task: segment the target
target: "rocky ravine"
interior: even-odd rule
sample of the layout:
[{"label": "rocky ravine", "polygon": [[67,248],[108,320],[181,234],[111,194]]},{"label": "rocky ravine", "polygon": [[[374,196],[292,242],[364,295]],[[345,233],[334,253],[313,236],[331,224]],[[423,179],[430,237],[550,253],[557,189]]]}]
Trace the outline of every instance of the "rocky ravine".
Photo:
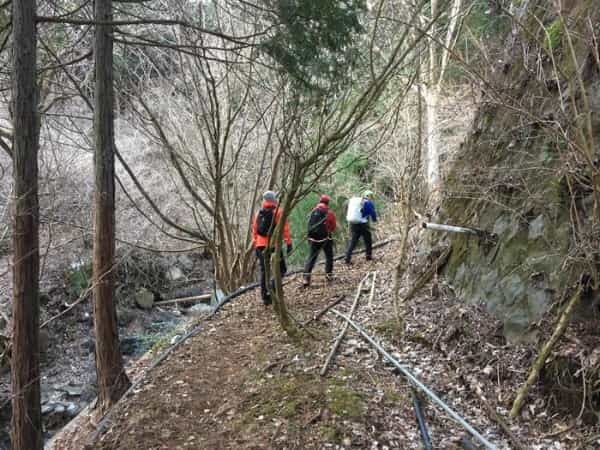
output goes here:
[{"label": "rocky ravine", "polygon": [[[129,254],[127,262],[120,265],[119,274],[117,311],[122,352],[127,365],[131,366],[139,357],[151,348],[158,350],[168,345],[172,335],[186,323],[190,304],[174,305],[143,310],[136,306],[133,299],[135,292],[142,288],[150,288],[168,298],[197,294],[202,291],[210,292],[211,263],[200,255],[163,257],[149,255]],[[54,320],[41,330],[42,343],[41,364],[42,411],[45,436],[49,438],[80,412],[96,395],[93,326],[91,302],[87,299],[62,316]],[[42,296],[42,322],[66,309],[72,298],[73,280],[66,276],[62,284],[56,284]],[[7,366],[0,375],[0,449],[10,449],[9,429],[10,425],[10,374]],[[149,269],[157,271],[150,279]]]}]

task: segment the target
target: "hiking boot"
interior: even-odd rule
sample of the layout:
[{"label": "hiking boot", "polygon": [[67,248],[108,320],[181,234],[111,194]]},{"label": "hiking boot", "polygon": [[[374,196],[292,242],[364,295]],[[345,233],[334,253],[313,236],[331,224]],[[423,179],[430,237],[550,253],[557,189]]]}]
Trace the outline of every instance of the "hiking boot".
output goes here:
[{"label": "hiking boot", "polygon": [[326,283],[330,283],[334,281],[334,277],[333,274],[329,273],[328,272],[325,276],[325,279]]},{"label": "hiking boot", "polygon": [[347,266],[352,266],[353,264],[354,263],[350,260],[344,260],[344,264],[349,265]]},{"label": "hiking boot", "polygon": [[263,305],[268,306],[272,304],[272,300],[270,296],[265,296],[267,297],[263,297],[262,302],[263,300]]}]

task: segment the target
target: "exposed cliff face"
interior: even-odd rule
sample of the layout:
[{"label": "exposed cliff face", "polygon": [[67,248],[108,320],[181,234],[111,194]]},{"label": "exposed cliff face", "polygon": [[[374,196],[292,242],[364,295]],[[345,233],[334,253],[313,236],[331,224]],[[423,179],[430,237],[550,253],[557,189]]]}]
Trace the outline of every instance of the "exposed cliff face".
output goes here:
[{"label": "exposed cliff face", "polygon": [[[594,206],[597,189],[593,181],[600,167],[600,61],[593,33],[600,29],[600,13],[590,0],[564,2],[562,13],[545,1],[522,2],[519,25],[514,26],[507,58],[499,68],[497,81],[485,88],[484,102],[476,117],[472,131],[462,148],[446,183],[447,195],[442,208],[442,217],[449,223],[466,224],[495,232],[499,238],[496,244],[483,243],[471,237],[452,236],[453,253],[446,270],[458,293],[468,301],[481,303],[503,320],[507,337],[512,340],[532,338],[532,327],[573,282],[583,277],[598,281],[600,240],[599,221]],[[590,283],[590,296],[597,295],[598,287]]]}]

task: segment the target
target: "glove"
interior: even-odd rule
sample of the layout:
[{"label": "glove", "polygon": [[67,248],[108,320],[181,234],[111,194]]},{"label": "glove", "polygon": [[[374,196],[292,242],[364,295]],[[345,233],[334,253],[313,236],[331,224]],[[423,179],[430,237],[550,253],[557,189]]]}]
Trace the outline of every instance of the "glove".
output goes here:
[{"label": "glove", "polygon": [[291,251],[292,253],[293,247],[291,243],[289,244],[287,244],[287,255],[290,255]]}]

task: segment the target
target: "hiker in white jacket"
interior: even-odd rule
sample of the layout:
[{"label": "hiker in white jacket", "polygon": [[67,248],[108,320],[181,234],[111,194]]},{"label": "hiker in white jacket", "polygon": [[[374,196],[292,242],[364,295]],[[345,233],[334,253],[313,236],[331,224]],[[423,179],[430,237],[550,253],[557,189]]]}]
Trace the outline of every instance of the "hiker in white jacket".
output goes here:
[{"label": "hiker in white jacket", "polygon": [[346,251],[345,258],[346,264],[351,264],[352,253],[359,239],[362,237],[364,241],[366,252],[366,258],[368,261],[372,260],[372,237],[369,223],[369,219],[377,223],[377,216],[374,203],[372,202],[373,192],[369,190],[363,192],[362,197],[352,197],[349,201],[347,213],[347,220],[350,225],[351,238]]}]

